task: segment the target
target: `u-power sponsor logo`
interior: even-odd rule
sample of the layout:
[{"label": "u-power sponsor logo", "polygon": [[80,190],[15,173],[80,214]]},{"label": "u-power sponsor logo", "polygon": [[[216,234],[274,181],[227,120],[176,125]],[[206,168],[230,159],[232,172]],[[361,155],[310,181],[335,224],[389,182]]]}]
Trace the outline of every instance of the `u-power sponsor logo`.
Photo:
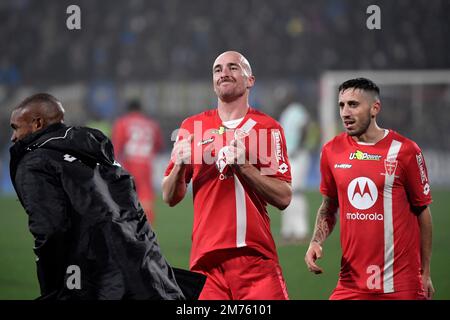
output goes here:
[{"label": "u-power sponsor logo", "polygon": [[378,161],[380,160],[382,156],[380,155],[374,154],[370,154],[366,152],[363,152],[359,150],[355,151],[357,152],[350,153],[349,158],[351,160],[373,161]]}]

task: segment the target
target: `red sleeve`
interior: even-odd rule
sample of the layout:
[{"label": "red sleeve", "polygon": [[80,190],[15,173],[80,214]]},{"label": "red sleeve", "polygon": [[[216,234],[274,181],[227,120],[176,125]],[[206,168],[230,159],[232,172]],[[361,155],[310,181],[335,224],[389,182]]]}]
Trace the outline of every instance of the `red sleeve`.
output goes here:
[{"label": "red sleeve", "polygon": [[405,158],[405,171],[406,173],[405,188],[407,192],[410,203],[414,206],[424,206],[430,204],[432,200],[426,165],[422,151],[414,142],[411,147],[406,150],[407,154]]},{"label": "red sleeve", "polygon": [[[172,141],[176,142],[183,139],[187,139],[190,134],[193,133],[193,128],[187,118],[182,124],[177,133],[173,133],[172,136]],[[193,173],[193,166],[192,162],[193,160],[191,157],[191,164],[188,164],[187,167],[186,171],[185,178],[186,183],[189,183],[192,177]],[[171,158],[167,167],[165,171],[164,176],[168,176],[172,170],[174,166],[174,163]],[[174,141],[174,137],[176,137],[176,141]]]},{"label": "red sleeve", "polygon": [[159,127],[158,123],[154,122],[154,139],[155,143],[154,148],[154,152],[155,154],[159,152],[163,149],[164,145],[162,133],[160,126]]},{"label": "red sleeve", "polygon": [[328,156],[328,148],[326,144],[322,150],[321,154],[320,163],[321,179],[320,188],[320,192],[324,195],[334,199],[338,199],[336,183],[329,165]]},{"label": "red sleeve", "polygon": [[125,132],[123,127],[123,123],[121,120],[117,120],[114,124],[113,126],[111,139],[114,147],[115,158],[120,162],[123,151],[123,150],[125,143]]},{"label": "red sleeve", "polygon": [[260,170],[261,174],[273,177],[287,182],[291,182],[291,170],[289,160],[287,154],[284,132],[281,126],[277,125],[270,125],[269,129],[265,127],[250,131],[249,137],[246,141],[248,160]]},{"label": "red sleeve", "polygon": [[291,166],[288,157],[287,149],[286,145],[286,141],[283,128],[279,125],[276,130],[278,130],[280,136],[279,139],[275,136],[272,136],[272,139],[274,139],[275,146],[275,150],[281,150],[281,154],[278,154],[279,159],[278,160],[278,170],[274,176],[279,179],[284,181],[291,182],[292,179],[291,174]]}]

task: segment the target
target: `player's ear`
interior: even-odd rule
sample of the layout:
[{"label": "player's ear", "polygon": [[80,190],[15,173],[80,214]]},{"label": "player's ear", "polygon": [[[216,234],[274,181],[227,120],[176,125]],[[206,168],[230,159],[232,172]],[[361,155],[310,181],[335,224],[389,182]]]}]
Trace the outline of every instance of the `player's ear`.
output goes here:
[{"label": "player's ear", "polygon": [[32,119],[32,132],[38,131],[44,127],[44,120],[43,118],[38,116]]},{"label": "player's ear", "polygon": [[375,103],[374,101],[371,107],[371,115],[373,119],[381,110],[381,104],[380,100],[376,100]]},{"label": "player's ear", "polygon": [[247,79],[247,89],[249,89],[254,86],[255,80],[255,76],[251,75],[252,76],[248,76]]}]

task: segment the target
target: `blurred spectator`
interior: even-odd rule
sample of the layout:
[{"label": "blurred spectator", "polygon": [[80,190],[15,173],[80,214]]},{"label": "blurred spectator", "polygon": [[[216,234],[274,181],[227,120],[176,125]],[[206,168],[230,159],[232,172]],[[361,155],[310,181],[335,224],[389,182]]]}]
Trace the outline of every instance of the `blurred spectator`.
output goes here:
[{"label": "blurred spectator", "polygon": [[283,212],[281,219],[281,233],[283,244],[299,244],[306,243],[309,239],[309,207],[305,193],[304,195],[310,164],[310,156],[309,151],[305,146],[306,138],[310,117],[306,108],[301,104],[297,102],[292,102],[285,108],[280,117],[280,123],[284,130],[285,134],[288,155],[291,164],[292,182],[292,189],[293,193],[291,203]]}]

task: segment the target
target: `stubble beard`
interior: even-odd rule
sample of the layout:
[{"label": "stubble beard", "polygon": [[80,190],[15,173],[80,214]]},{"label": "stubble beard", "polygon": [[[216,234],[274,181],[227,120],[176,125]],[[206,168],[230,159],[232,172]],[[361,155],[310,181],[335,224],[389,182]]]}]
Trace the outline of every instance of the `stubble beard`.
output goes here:
[{"label": "stubble beard", "polygon": [[237,88],[234,89],[230,91],[226,90],[223,91],[219,89],[218,88],[216,92],[218,97],[221,101],[229,103],[230,102],[232,102],[238,99],[244,95],[245,94],[245,90],[244,90],[241,92],[238,91]]},{"label": "stubble beard", "polygon": [[370,125],[371,121],[370,111],[366,119],[366,120],[361,123],[360,128],[354,131],[349,131],[347,130],[348,135],[353,136],[351,137],[355,136],[357,137],[362,135],[366,133]]}]

